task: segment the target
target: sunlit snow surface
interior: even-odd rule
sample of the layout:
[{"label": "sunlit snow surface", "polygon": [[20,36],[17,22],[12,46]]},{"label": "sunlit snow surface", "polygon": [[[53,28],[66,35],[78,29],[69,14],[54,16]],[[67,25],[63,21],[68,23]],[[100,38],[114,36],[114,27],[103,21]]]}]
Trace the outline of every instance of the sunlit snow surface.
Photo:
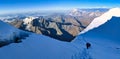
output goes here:
[{"label": "sunlit snow surface", "polygon": [[112,16],[120,17],[120,8],[114,8],[110,9],[110,10],[99,17],[95,18],[87,27],[87,28],[83,30],[80,34],[82,34],[86,32],[99,26],[103,24],[112,18]]},{"label": "sunlit snow surface", "polygon": [[[80,44],[79,41],[84,40],[82,41],[91,43],[91,48],[89,49],[88,50],[89,53],[93,59],[120,59],[120,17],[119,17],[115,15],[113,16],[109,19],[105,23],[101,24],[101,26],[94,28],[93,29],[79,35],[73,40],[73,44],[74,43]],[[120,14],[120,12],[117,13]],[[91,25],[90,23],[89,27]],[[94,25],[97,26],[97,25],[98,24]],[[117,9],[116,12],[118,11]],[[92,28],[91,26],[90,28]]]}]

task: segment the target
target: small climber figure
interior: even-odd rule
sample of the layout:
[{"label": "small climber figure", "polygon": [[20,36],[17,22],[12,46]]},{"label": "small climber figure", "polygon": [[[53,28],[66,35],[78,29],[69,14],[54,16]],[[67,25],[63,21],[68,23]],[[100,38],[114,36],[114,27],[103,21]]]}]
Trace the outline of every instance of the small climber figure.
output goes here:
[{"label": "small climber figure", "polygon": [[88,41],[86,44],[86,48],[88,49],[92,46],[91,45]]}]

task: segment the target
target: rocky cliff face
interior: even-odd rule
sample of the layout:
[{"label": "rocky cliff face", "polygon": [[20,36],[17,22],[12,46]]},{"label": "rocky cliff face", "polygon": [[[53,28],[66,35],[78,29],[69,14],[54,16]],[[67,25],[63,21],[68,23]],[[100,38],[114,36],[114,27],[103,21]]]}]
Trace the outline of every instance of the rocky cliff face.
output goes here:
[{"label": "rocky cliff face", "polygon": [[89,24],[93,18],[91,18],[91,20],[88,20],[83,17],[84,18],[80,17],[75,17],[68,15],[54,15],[54,17],[48,16],[44,16],[46,17],[41,16],[37,18],[35,18],[29,17],[24,20],[28,21],[26,22],[22,20],[16,20],[12,22],[11,23],[11,24],[20,29],[28,31],[33,32],[40,34],[46,35],[57,39],[60,40],[65,41],[69,41],[69,42],[73,39],[74,39],[75,36],[81,31]]}]

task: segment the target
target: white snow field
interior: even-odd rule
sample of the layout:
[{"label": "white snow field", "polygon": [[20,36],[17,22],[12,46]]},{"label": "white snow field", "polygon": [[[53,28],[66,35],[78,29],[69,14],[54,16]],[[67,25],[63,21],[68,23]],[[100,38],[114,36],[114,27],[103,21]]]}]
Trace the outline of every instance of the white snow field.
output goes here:
[{"label": "white snow field", "polygon": [[[114,8],[112,9],[101,16],[97,18],[96,17],[94,21],[93,19],[93,22],[79,35],[73,40],[74,43],[81,44],[78,42],[83,40],[85,43],[87,42],[91,43],[91,48],[89,49],[88,50],[89,53],[93,59],[120,59],[120,8]],[[95,26],[94,24],[95,22]],[[101,17],[103,18],[100,18]]]},{"label": "white snow field", "polygon": [[[83,34],[79,34],[72,42],[65,42],[59,41],[49,37],[42,35],[32,33],[28,35],[30,36],[25,38],[23,38],[21,43],[12,43],[3,47],[0,48],[0,59],[120,59],[120,26],[120,19],[119,15],[120,13],[120,9],[118,8],[114,8],[104,14],[107,14],[105,15],[103,14],[102,16],[99,16],[103,18],[100,18],[98,17],[99,18],[97,21],[95,17],[95,19],[82,33]],[[2,36],[0,39],[4,38],[1,33],[1,32],[5,33],[6,32],[10,32],[8,31],[12,28],[11,26],[6,24],[1,21],[0,22],[0,36]],[[92,45],[91,46],[88,50],[86,47],[86,42],[88,42]],[[10,35],[10,33],[6,33],[5,37],[7,38],[6,34],[7,35]],[[94,24],[93,26],[94,22],[98,22],[100,23],[98,24],[95,23],[95,27]],[[11,33],[12,32],[17,31],[14,29],[12,29]],[[109,15],[111,15],[111,17],[107,18],[108,14]],[[20,32],[19,29],[17,32],[21,33]],[[106,17],[105,20],[104,18],[105,17]],[[102,21],[102,22],[100,21],[101,19]],[[112,14],[113,13],[115,14]],[[2,29],[4,30],[1,30]]]}]

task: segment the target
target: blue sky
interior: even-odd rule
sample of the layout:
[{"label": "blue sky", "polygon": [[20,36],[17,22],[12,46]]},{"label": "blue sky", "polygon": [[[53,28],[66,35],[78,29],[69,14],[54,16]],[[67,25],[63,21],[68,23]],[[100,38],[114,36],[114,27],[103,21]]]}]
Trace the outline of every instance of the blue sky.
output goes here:
[{"label": "blue sky", "polygon": [[64,10],[76,8],[99,8],[108,7],[106,8],[120,7],[120,0],[0,0],[0,12],[2,13],[17,12],[23,12],[30,11],[45,10]]}]

